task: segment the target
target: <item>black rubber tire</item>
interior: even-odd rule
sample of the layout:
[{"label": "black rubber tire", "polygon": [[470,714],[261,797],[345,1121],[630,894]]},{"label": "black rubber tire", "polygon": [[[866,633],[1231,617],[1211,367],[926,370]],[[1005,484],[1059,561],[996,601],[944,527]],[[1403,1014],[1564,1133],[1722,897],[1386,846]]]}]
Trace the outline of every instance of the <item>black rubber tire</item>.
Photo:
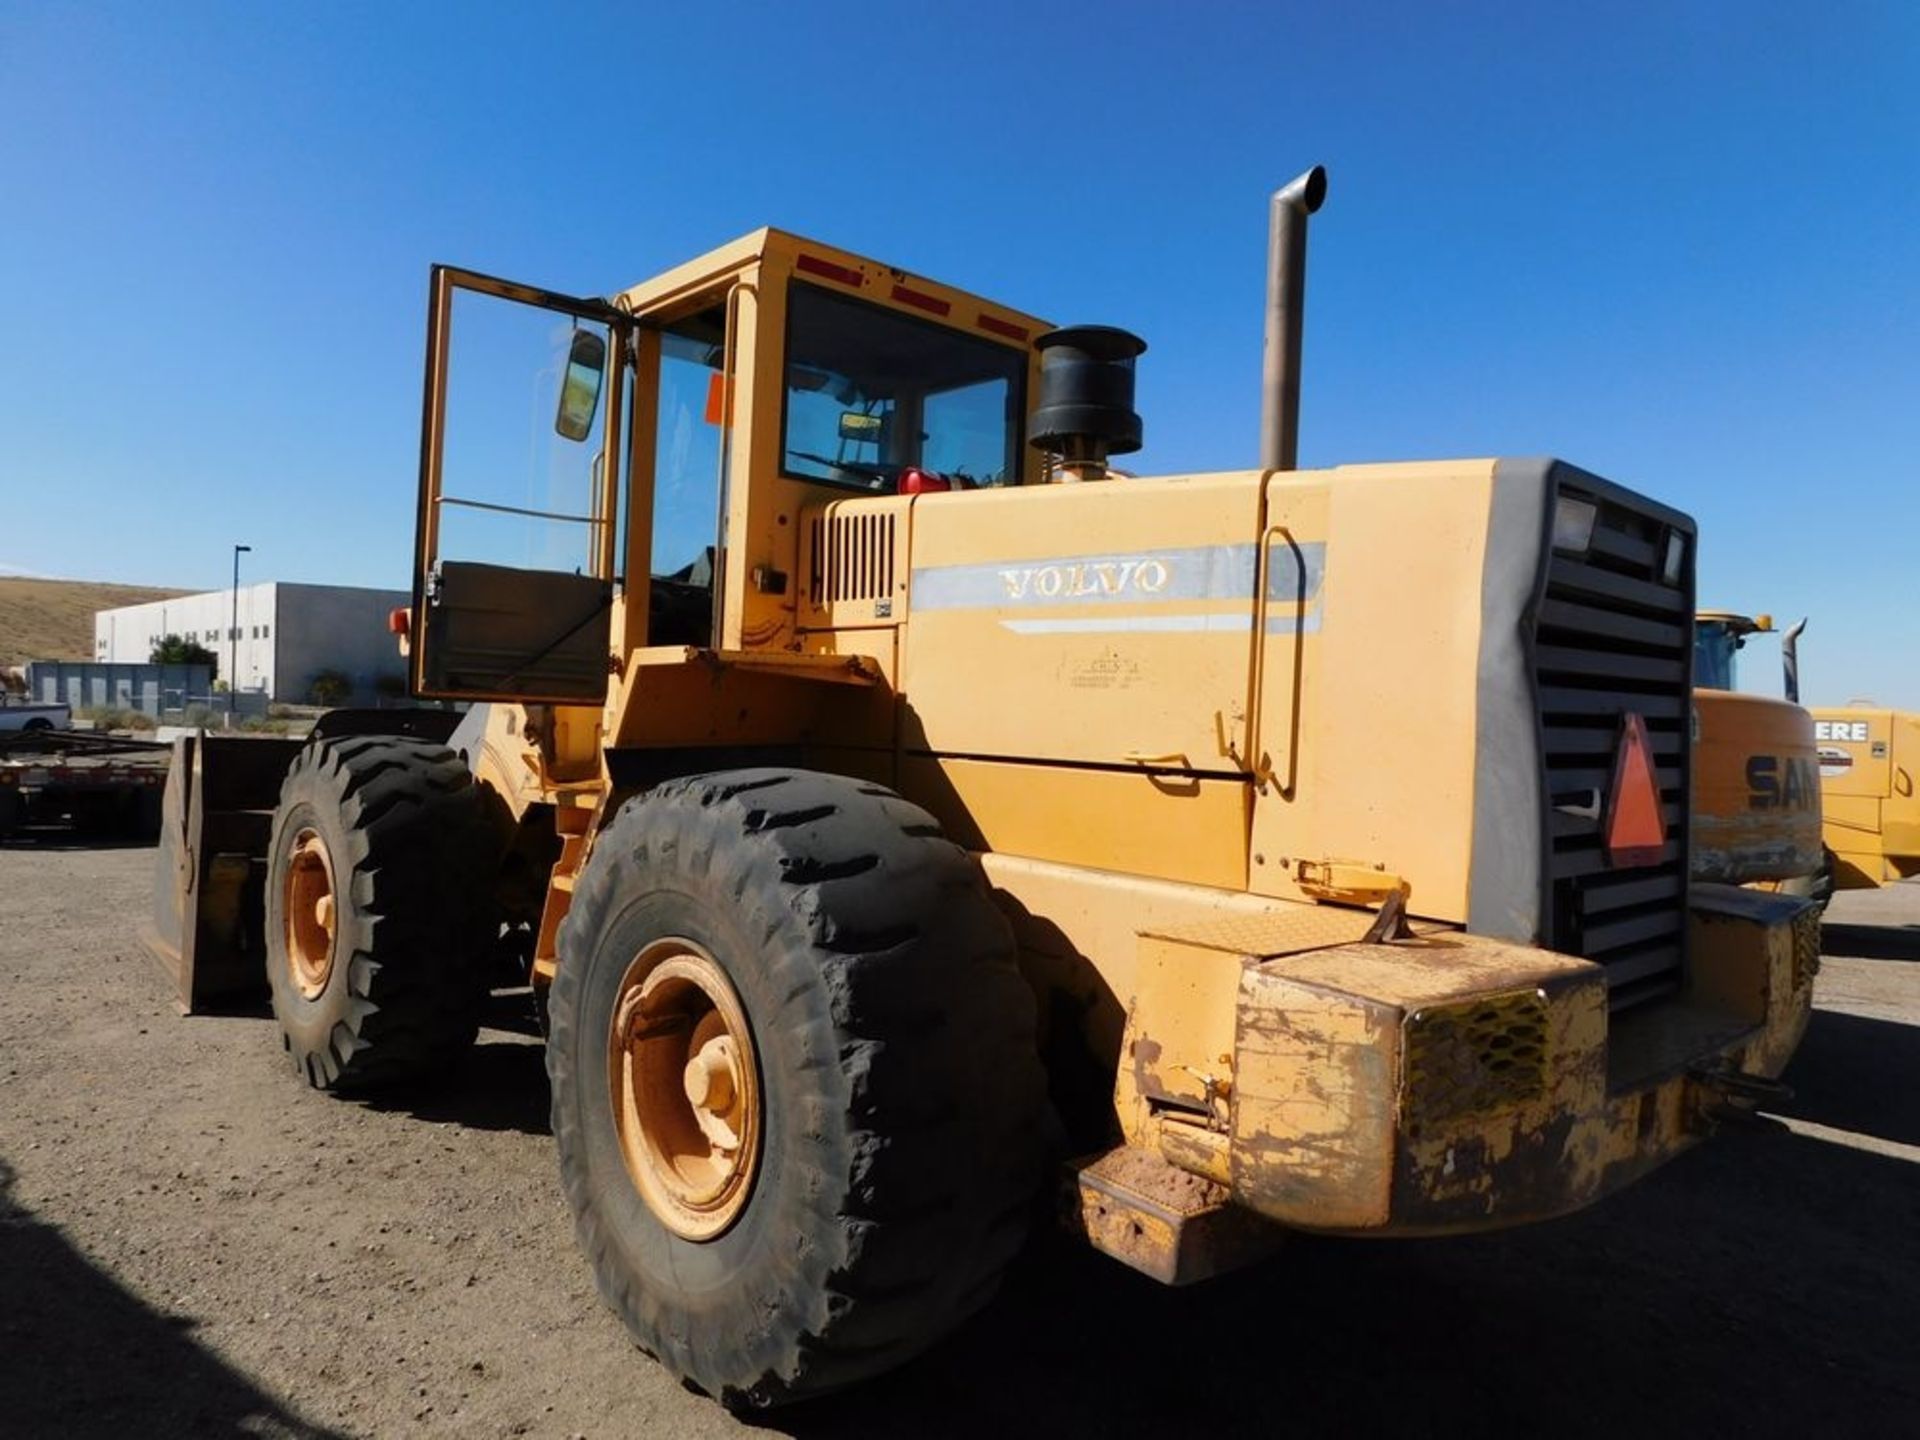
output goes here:
[{"label": "black rubber tire", "polygon": [[[274,1011],[295,1070],[315,1089],[366,1091],[443,1072],[472,1044],[485,991],[483,967],[493,930],[490,869],[496,840],[463,757],[443,744],[391,736],[356,736],[312,742],[298,754],[283,784],[270,841],[266,896],[266,961]],[[310,1000],[294,985],[286,951],[285,874],[296,837],[310,827],[321,837],[332,859],[336,913],[334,960],[324,990]]]},{"label": "black rubber tire", "polygon": [[[1042,1172],[1048,1102],[1035,1044],[1033,995],[1018,970],[1012,937],[975,861],[923,811],[876,785],[805,771],[761,769],[673,780],[626,804],[596,842],[560,937],[547,1058],[562,1179],[601,1293],[643,1347],[679,1377],[735,1408],[778,1406],[842,1387],[904,1362],[986,1304],[1022,1243]],[[763,1101],[762,1151],[750,1198],[732,1227],[708,1242],[685,1241],[656,1219],[627,1172],[613,1123],[607,1036],[623,972],[645,944],[669,934],[698,941],[728,973],[755,1036]]]},{"label": "black rubber tire", "polygon": [[43,717],[36,717],[25,722],[21,729],[26,732],[36,732],[49,731],[54,728],[51,721]]}]

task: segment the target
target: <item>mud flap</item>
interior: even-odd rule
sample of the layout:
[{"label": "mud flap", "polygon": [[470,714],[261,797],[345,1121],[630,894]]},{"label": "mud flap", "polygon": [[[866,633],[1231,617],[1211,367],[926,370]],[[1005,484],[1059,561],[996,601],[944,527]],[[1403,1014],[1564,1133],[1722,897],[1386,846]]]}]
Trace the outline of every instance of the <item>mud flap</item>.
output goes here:
[{"label": "mud flap", "polygon": [[240,1006],[265,998],[263,915],[268,842],[281,785],[303,741],[216,736],[202,732],[176,740],[162,805],[152,915],[141,928],[141,941],[172,977],[183,1013]]}]

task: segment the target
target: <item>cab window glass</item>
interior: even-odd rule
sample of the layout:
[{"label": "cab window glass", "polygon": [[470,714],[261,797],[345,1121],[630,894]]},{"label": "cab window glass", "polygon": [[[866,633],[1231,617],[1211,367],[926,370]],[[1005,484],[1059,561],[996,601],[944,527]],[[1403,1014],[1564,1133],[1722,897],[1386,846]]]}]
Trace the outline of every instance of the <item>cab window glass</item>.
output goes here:
[{"label": "cab window glass", "polygon": [[1012,421],[1009,412],[1014,387],[1006,377],[996,377],[929,394],[924,401],[924,436],[920,463],[945,475],[967,479],[977,486],[1011,483],[1004,448]]},{"label": "cab window glass", "polygon": [[451,295],[450,338],[442,430],[437,559],[486,563],[535,570],[594,573],[600,549],[599,479],[607,402],[577,411],[571,434],[557,434],[553,422],[576,342],[585,333],[606,347],[606,331],[587,332],[571,317],[483,292],[455,288]]},{"label": "cab window glass", "polygon": [[654,502],[650,568],[656,576],[673,576],[704,561],[708,548],[717,544],[721,428],[717,411],[724,339],[724,309],[718,306],[664,327],[662,333],[654,481]]},{"label": "cab window glass", "polygon": [[1695,626],[1694,686],[1698,689],[1733,690],[1735,686],[1736,654],[1741,642],[1726,626],[1716,622],[1703,622]]},{"label": "cab window glass", "polygon": [[1026,352],[795,281],[789,288],[782,470],[794,478],[870,493],[895,493],[901,472],[911,465],[940,472],[962,487],[1018,483]]}]

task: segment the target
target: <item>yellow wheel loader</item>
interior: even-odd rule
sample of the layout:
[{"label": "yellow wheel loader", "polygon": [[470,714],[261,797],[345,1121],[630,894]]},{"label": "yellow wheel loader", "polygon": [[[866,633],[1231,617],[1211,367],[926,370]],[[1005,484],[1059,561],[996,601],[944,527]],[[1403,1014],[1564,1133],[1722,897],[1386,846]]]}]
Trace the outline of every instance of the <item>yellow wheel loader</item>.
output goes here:
[{"label": "yellow wheel loader", "polygon": [[253,752],[207,740],[178,769],[156,939],[196,1006],[227,980],[265,977],[294,1067],[309,1084],[343,1091],[447,1069],[473,1028],[472,992],[513,955],[546,1003],[553,1122],[563,1182],[602,1295],[663,1365],[730,1405],[775,1405],[854,1383],[926,1347],[986,1301],[1050,1192],[1088,1242],[1162,1281],[1184,1283],[1264,1255],[1289,1228],[1363,1236],[1473,1232],[1565,1214],[1625,1185],[1771,1093],[1806,1024],[1817,933],[1802,902],[1688,882],[1694,525],[1684,514],[1564,462],[1505,458],[1295,469],[1304,243],[1326,178],[1316,168],[1272,197],[1265,409],[1257,468],[1113,479],[1107,461],[1141,445],[1132,381],[1142,341],[1106,326],[1059,329],[1012,307],[801,237],[767,228],[602,301],[437,266],[431,274],[414,599],[404,621],[414,695],[473,705],[452,731],[431,714],[402,735],[346,713],[304,745]]},{"label": "yellow wheel loader", "polygon": [[[1791,698],[1784,700],[1736,691],[1737,654],[1752,634],[1774,632],[1771,617],[1702,610],[1695,618],[1694,766],[1692,875],[1695,879],[1773,889],[1810,898],[1823,906],[1831,891],[1831,874],[1821,842],[1821,794],[1812,717]],[[1787,656],[1806,622],[1801,620],[1782,639]]]},{"label": "yellow wheel loader", "polygon": [[1839,707],[1813,707],[1822,787],[1825,843],[1831,856],[1835,889],[1872,888],[1920,875],[1920,796],[1916,796],[1915,777],[1920,774],[1920,714],[1862,703]]},{"label": "yellow wheel loader", "polygon": [[[1777,844],[1787,845],[1786,829],[1792,828],[1791,852],[1796,856],[1804,849],[1805,817],[1793,808],[1793,795],[1806,793],[1804,783],[1789,780],[1787,767],[1811,766],[1817,774],[1820,855],[1816,867],[1798,880],[1786,864],[1773,863],[1770,874],[1746,877],[1784,880],[1783,888],[1824,901],[1836,889],[1871,888],[1920,875],[1920,797],[1916,797],[1914,775],[1920,772],[1920,715],[1864,703],[1799,710],[1797,642],[1807,623],[1803,620],[1782,635],[1785,705],[1805,715],[1803,739],[1786,736],[1786,723],[1776,718],[1761,731],[1742,727],[1723,745],[1709,747],[1710,716],[1772,714],[1783,702],[1733,692],[1737,652],[1752,634],[1771,632],[1771,618],[1703,610],[1696,624],[1696,677],[1701,735],[1696,758],[1703,775],[1713,756],[1732,761],[1744,751],[1772,750],[1780,756],[1776,786],[1763,792],[1776,803],[1762,807],[1762,789],[1752,792],[1753,819],[1729,821],[1758,849],[1770,835]],[[1738,806],[1729,786],[1724,803],[1728,813]],[[1709,803],[1696,791],[1696,814]]]}]

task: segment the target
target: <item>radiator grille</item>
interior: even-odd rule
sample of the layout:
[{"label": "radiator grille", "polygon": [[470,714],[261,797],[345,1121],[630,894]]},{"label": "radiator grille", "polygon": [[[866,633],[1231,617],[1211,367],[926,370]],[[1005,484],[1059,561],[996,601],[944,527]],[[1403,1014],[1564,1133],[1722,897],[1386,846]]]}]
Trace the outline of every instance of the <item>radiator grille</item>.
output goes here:
[{"label": "radiator grille", "polygon": [[817,609],[845,601],[871,601],[889,597],[893,592],[895,521],[891,514],[856,514],[850,515],[816,516],[811,522],[811,565],[808,582],[810,603]]},{"label": "radiator grille", "polygon": [[[1582,557],[1552,554],[1535,630],[1534,664],[1548,794],[1552,947],[1605,965],[1611,1004],[1616,1010],[1670,992],[1680,984],[1685,942],[1692,629],[1692,537],[1677,586],[1662,583],[1660,569],[1671,526],[1615,493],[1603,496],[1564,484],[1558,493],[1595,503],[1598,513],[1590,548]],[[1614,868],[1601,835],[1624,712],[1643,717],[1651,742],[1669,839],[1654,865]]]}]

